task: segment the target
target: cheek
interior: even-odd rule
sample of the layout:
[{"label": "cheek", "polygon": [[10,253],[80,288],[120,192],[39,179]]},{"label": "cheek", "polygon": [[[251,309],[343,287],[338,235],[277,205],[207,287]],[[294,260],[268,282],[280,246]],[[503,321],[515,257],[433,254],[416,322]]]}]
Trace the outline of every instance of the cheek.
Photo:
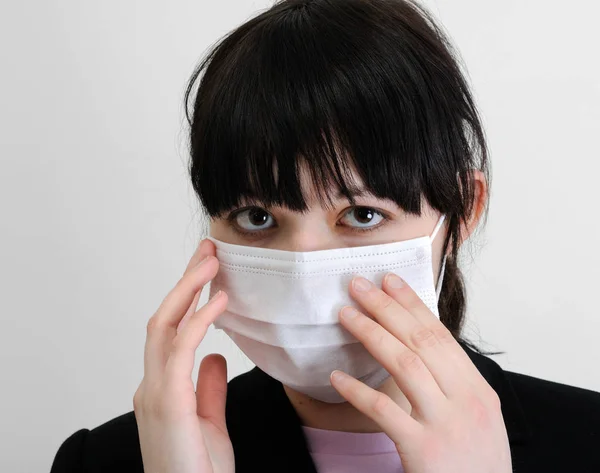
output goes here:
[{"label": "cheek", "polygon": [[225,223],[221,218],[216,220],[211,220],[208,225],[208,235],[217,239],[220,240],[226,239],[226,227]]}]

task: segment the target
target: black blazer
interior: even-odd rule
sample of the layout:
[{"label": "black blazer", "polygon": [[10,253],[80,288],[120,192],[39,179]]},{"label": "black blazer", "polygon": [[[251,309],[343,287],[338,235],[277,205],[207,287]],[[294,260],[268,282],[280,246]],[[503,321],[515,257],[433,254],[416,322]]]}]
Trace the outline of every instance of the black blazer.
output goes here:
[{"label": "black blazer", "polygon": [[[496,362],[460,343],[475,365],[499,396],[512,454],[513,469],[515,473],[546,473],[551,472],[600,473],[600,393],[503,370]],[[236,473],[273,473],[278,472],[317,473],[307,448],[300,422],[280,383],[259,369],[255,368],[229,381],[228,385],[226,419],[235,454]],[[143,469],[136,420],[132,410],[91,430],[83,429],[76,431],[63,442],[55,455],[51,473],[142,473]],[[592,360],[588,360],[591,370],[596,369]]]}]

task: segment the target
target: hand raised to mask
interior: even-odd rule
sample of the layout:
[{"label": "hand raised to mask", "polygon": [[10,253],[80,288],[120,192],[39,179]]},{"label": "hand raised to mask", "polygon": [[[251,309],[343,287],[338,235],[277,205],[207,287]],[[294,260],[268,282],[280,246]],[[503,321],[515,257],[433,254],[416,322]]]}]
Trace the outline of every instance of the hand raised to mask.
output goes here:
[{"label": "hand raised to mask", "polygon": [[407,284],[391,272],[383,280],[383,291],[364,278],[354,278],[350,286],[350,293],[374,319],[370,318],[353,308],[345,307],[340,312],[340,321],[388,371],[411,404],[413,411],[409,414],[386,395],[371,388],[345,373],[334,371],[331,377],[332,384],[344,398],[360,411],[376,422],[395,443],[406,473],[512,473],[510,449],[499,398],[449,331]]},{"label": "hand raised to mask", "polygon": [[144,376],[133,398],[134,411],[138,429],[144,472],[151,473],[232,473],[234,469],[234,456],[225,421],[225,410],[227,383],[226,362],[220,355],[210,355],[204,358],[199,369],[196,392],[191,376],[195,359],[195,352],[215,318],[225,310],[228,296],[223,292],[215,294],[208,303],[196,311],[197,304],[203,287],[216,275],[219,267],[214,245],[210,240],[203,240],[193,255],[183,276],[162,302],[157,311],[148,321],[144,360]]}]

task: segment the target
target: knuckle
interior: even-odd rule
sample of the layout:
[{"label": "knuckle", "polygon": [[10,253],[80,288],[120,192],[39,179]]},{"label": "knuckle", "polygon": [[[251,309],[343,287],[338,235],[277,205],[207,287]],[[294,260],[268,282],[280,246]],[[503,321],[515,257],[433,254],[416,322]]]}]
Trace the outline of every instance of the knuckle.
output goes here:
[{"label": "knuckle", "polygon": [[143,403],[143,392],[141,386],[138,388],[134,394],[133,399],[133,407],[136,412],[140,411],[142,407]]},{"label": "knuckle", "polygon": [[490,411],[488,408],[483,402],[477,402],[472,405],[472,410],[471,412],[477,429],[483,430],[490,426],[491,418]]},{"label": "knuckle", "polygon": [[433,346],[437,344],[438,340],[436,336],[432,330],[427,327],[422,327],[411,333],[410,340],[413,345],[417,348],[428,348]]},{"label": "knuckle", "polygon": [[417,354],[410,350],[401,350],[396,356],[396,362],[400,369],[406,372],[417,372],[423,369],[423,363],[421,359]]},{"label": "knuckle", "polygon": [[468,389],[465,394],[464,401],[468,409],[469,410],[474,409],[477,405],[481,403],[480,397],[479,394],[472,389]]},{"label": "knuckle", "polygon": [[146,327],[146,331],[148,335],[154,331],[157,324],[157,316],[156,314],[149,318]]},{"label": "knuckle", "polygon": [[486,402],[491,408],[497,411],[501,411],[501,401],[499,396],[496,391],[492,388],[489,388],[485,396]]},{"label": "knuckle", "polygon": [[380,292],[377,302],[377,306],[380,310],[384,310],[387,309],[393,305],[395,301],[394,300],[391,296],[387,295],[386,293]]},{"label": "knuckle", "polygon": [[159,383],[149,387],[143,385],[146,383],[142,382],[134,394],[133,399],[134,412],[139,416],[151,417],[157,419],[164,419],[168,417],[169,406],[175,403],[170,402]]},{"label": "knuckle", "polygon": [[380,345],[384,342],[384,338],[385,334],[376,323],[370,322],[372,323],[366,323],[361,329],[364,334],[365,339],[369,341],[376,346]]},{"label": "knuckle", "polygon": [[488,394],[482,396],[474,392],[467,395],[467,406],[469,414],[477,429],[488,429],[494,416],[493,411],[488,401],[491,396]]},{"label": "knuckle", "polygon": [[378,393],[374,398],[372,402],[371,408],[372,412],[379,416],[385,416],[388,412],[391,400],[386,394]]},{"label": "knuckle", "polygon": [[406,294],[403,300],[402,305],[406,307],[409,311],[419,308],[422,305],[424,305],[424,303],[420,297],[415,293],[411,291],[407,294]]},{"label": "knuckle", "polygon": [[453,344],[457,342],[454,337],[448,328],[444,325],[440,323],[435,327],[431,329],[440,343],[444,344]]},{"label": "knuckle", "polygon": [[151,404],[151,396],[149,396],[148,390],[146,386],[144,380],[142,382],[135,392],[133,397],[133,401],[134,411],[137,413],[143,412],[146,413],[150,410],[149,408]]}]

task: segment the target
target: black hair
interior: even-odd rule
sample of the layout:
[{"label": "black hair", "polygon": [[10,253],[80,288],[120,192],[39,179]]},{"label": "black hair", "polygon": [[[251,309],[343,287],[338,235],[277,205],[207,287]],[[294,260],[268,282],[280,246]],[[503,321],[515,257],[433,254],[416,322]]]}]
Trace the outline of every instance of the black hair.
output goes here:
[{"label": "black hair", "polygon": [[[443,248],[450,246],[440,297],[440,319],[455,337],[478,352],[488,354],[469,341],[461,337],[467,304],[463,276],[457,264],[459,227],[473,212],[475,192],[470,171],[480,169],[489,183],[489,158],[483,126],[459,59],[447,36],[424,7],[410,0],[281,0],[228,33],[210,49],[190,78],[185,95],[185,110],[190,129],[190,177],[201,204],[212,219],[240,205],[242,198],[256,199],[268,206],[277,204],[299,212],[308,209],[300,184],[301,165],[306,164],[314,187],[326,207],[338,191],[354,205],[351,166],[356,170],[366,189],[377,197],[391,199],[406,212],[420,216],[423,197],[436,210],[447,215],[448,234]],[[197,85],[190,117],[190,96]]]}]

